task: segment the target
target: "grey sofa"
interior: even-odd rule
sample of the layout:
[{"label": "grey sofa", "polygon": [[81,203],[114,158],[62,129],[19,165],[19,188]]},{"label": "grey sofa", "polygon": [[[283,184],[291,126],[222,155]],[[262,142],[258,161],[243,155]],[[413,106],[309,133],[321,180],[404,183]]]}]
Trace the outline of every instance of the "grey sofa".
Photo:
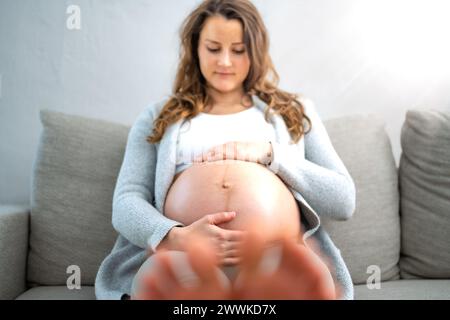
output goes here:
[{"label": "grey sofa", "polygon": [[[356,115],[327,120],[325,124],[334,146],[346,165],[355,182],[357,191],[357,206],[353,217],[347,221],[333,221],[323,220],[323,224],[341,252],[349,268],[355,287],[355,299],[450,299],[450,115],[430,110],[412,110],[407,112],[401,135],[403,151],[399,169],[395,164],[390,143],[382,120],[374,115]],[[41,109],[40,116],[43,127],[33,167],[30,204],[25,206],[0,205],[0,299],[95,299],[93,283],[99,266],[114,244],[117,234],[111,225],[112,198],[116,179],[124,153],[129,126]]]}]

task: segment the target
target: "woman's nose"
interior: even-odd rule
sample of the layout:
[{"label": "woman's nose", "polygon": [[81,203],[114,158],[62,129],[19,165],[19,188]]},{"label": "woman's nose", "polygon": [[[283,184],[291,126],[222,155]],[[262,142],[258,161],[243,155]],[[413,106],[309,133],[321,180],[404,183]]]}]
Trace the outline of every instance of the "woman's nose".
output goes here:
[{"label": "woman's nose", "polygon": [[229,53],[225,51],[220,57],[219,60],[219,65],[224,66],[230,66],[231,64],[230,54]]}]

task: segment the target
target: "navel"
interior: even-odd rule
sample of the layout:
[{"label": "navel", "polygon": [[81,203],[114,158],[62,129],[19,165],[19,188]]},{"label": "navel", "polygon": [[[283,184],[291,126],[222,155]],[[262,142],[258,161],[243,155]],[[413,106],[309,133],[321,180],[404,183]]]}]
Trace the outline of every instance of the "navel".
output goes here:
[{"label": "navel", "polygon": [[223,189],[227,189],[231,188],[232,185],[231,184],[228,180],[227,182],[227,177],[228,165],[226,165],[225,168],[223,175],[222,186]]},{"label": "navel", "polygon": [[229,182],[224,181],[222,184],[222,188],[226,189],[231,188],[231,183]]}]

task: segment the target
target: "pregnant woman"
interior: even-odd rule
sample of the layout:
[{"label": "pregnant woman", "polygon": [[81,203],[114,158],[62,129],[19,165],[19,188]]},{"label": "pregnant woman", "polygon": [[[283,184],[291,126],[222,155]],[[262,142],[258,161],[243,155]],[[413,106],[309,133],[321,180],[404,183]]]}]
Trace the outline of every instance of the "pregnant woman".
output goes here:
[{"label": "pregnant woman", "polygon": [[[355,204],[355,186],[349,174],[333,147],[313,103],[277,88],[278,77],[270,59],[267,31],[257,10],[249,0],[205,0],[185,20],[181,34],[182,53],[172,96],[148,107],[141,113],[131,128],[113,199],[113,225],[119,234],[115,246],[100,266],[95,283],[96,295],[98,299],[228,298],[353,299],[352,281],[340,253],[320,224],[320,216],[343,220],[351,217]],[[276,292],[275,296],[260,295],[265,292]]]}]

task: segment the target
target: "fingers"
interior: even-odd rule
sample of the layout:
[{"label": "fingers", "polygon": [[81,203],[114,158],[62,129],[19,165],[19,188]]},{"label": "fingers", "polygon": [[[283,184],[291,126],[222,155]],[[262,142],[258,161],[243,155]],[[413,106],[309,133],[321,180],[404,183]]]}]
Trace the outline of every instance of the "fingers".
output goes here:
[{"label": "fingers", "polygon": [[232,230],[224,229],[218,226],[214,226],[213,230],[214,230],[217,239],[221,241],[227,241],[232,242],[237,241],[241,241],[245,240],[247,233],[247,231],[236,230]]},{"label": "fingers", "polygon": [[224,241],[220,242],[216,242],[216,244],[214,247],[216,250],[217,255],[222,258],[223,257],[228,257],[237,256],[241,254],[242,250],[242,242],[233,242]]},{"label": "fingers", "polygon": [[[235,212],[220,212],[218,213],[210,214],[204,217],[202,222],[196,223],[197,228],[196,232],[191,232],[188,237],[195,236],[195,235],[205,237],[202,241],[211,245],[213,251],[217,261],[217,265],[222,264],[234,264],[238,262],[240,258],[239,250],[242,242],[246,236],[246,231],[223,229],[215,224],[220,224],[225,223],[237,216]],[[182,247],[185,252],[189,244],[195,242],[194,238],[187,241],[183,241]]]},{"label": "fingers", "polygon": [[253,279],[261,274],[260,266],[263,255],[267,246],[266,235],[269,226],[261,221],[255,221],[252,225],[248,225],[246,235],[244,241],[242,242],[240,256],[241,256],[239,277],[236,280],[235,289],[239,290],[246,286],[246,283],[251,283]]},{"label": "fingers", "polygon": [[133,299],[140,300],[160,300],[165,299],[165,295],[161,289],[161,285],[157,283],[159,282],[157,280],[154,276],[150,276],[145,279],[145,284],[146,288],[145,291],[143,291],[139,292],[137,296]]},{"label": "fingers", "polygon": [[218,236],[214,241],[215,246],[217,249],[220,257],[227,256],[236,256],[240,255],[240,251],[242,250],[242,245],[245,240],[247,235],[246,232],[234,230],[225,230],[221,229]]},{"label": "fingers", "polygon": [[198,156],[196,156],[192,161],[196,163],[201,162],[210,162],[230,159],[234,160],[238,160],[259,163],[263,163],[268,161],[265,160],[270,153],[268,149],[267,143],[256,142],[248,141],[250,142],[240,141],[231,141],[224,144],[219,145],[212,148]]},{"label": "fingers", "polygon": [[221,265],[230,265],[239,263],[241,259],[242,241],[229,241],[215,240],[215,246],[217,259],[219,260]]},{"label": "fingers", "polygon": [[230,143],[229,144],[228,149],[233,156],[232,160],[238,160],[237,142],[232,142]]},{"label": "fingers", "polygon": [[243,142],[242,145],[242,149],[243,149],[242,153],[243,153],[242,157],[244,161],[252,162],[256,162],[257,158],[252,151],[252,144],[247,142]]},{"label": "fingers", "polygon": [[222,144],[222,145],[215,146],[207,151],[206,152],[202,152],[201,155],[194,157],[193,162],[197,163],[200,162],[210,162],[222,160],[226,160],[227,158],[226,144]]},{"label": "fingers", "polygon": [[324,261],[311,249],[304,245],[300,245],[290,239],[282,239],[282,262],[286,267],[298,270],[300,265],[304,272],[312,274],[319,272],[325,268],[326,268]]},{"label": "fingers", "polygon": [[165,284],[161,287],[163,287],[162,292],[169,295],[172,291],[178,281],[174,271],[168,255],[163,254],[156,257],[157,261],[158,267],[160,270],[160,275],[158,279],[160,283]]},{"label": "fingers", "polygon": [[245,240],[247,236],[247,232],[244,231],[232,230],[228,232],[227,231],[224,237],[224,240],[231,242],[238,241],[236,242],[240,242],[245,241]]},{"label": "fingers", "polygon": [[242,259],[239,257],[230,257],[232,258],[227,258],[223,259],[221,264],[224,266],[231,266],[236,265],[240,263],[241,263]]},{"label": "fingers", "polygon": [[218,212],[220,213],[209,214],[205,216],[205,218],[209,224],[211,224],[215,225],[223,223],[228,222],[235,218],[236,214],[236,212]]},{"label": "fingers", "polygon": [[241,251],[242,251],[242,245],[243,241],[220,241],[217,246],[222,252],[226,252],[237,253]]},{"label": "fingers", "polygon": [[281,269],[288,270],[293,273],[302,274],[308,277],[309,280],[313,282],[310,292],[317,294],[314,299],[334,299],[340,296],[341,292],[340,289],[336,290],[336,286],[326,261],[322,260],[313,250],[304,245],[299,244],[291,239],[285,238],[282,242],[282,251]]},{"label": "fingers", "polygon": [[[216,271],[216,267],[218,263],[214,248],[204,239],[200,239],[193,240],[187,248],[187,253],[189,262],[196,273],[199,277],[201,282],[212,284],[218,284],[219,280]],[[203,257],[199,260],[198,257]]]},{"label": "fingers", "polygon": [[[247,231],[237,230],[230,230],[219,227],[218,225],[228,222],[236,217],[236,212],[217,212],[219,213],[210,214],[204,217],[202,222],[196,223],[197,227],[200,232],[192,232],[191,235],[202,235],[206,238],[203,240],[211,245],[217,261],[217,265],[230,265],[239,263],[241,259],[241,254],[240,254],[242,243],[247,238]],[[187,246],[185,245],[194,241],[190,240],[184,242],[183,248]]]},{"label": "fingers", "polygon": [[248,279],[257,274],[260,261],[262,257],[264,249],[264,242],[260,234],[253,232],[249,232],[245,240],[242,244],[242,249],[240,253],[242,257],[241,266],[241,273],[242,277]]},{"label": "fingers", "polygon": [[140,299],[165,299],[171,295],[178,284],[178,280],[174,272],[168,255],[162,252],[155,256],[156,264],[157,269],[158,267],[158,275],[157,277],[152,273],[145,275],[142,280],[144,285],[139,294],[137,298]]},{"label": "fingers", "polygon": [[237,264],[241,262],[242,258],[240,252],[233,252],[229,251],[229,252],[224,253],[222,257],[220,257],[219,262],[220,260],[220,265],[228,265]]},{"label": "fingers", "polygon": [[239,249],[235,249],[225,250],[223,251],[222,256],[225,258],[235,258],[240,257],[241,253],[242,252],[240,248]]}]

